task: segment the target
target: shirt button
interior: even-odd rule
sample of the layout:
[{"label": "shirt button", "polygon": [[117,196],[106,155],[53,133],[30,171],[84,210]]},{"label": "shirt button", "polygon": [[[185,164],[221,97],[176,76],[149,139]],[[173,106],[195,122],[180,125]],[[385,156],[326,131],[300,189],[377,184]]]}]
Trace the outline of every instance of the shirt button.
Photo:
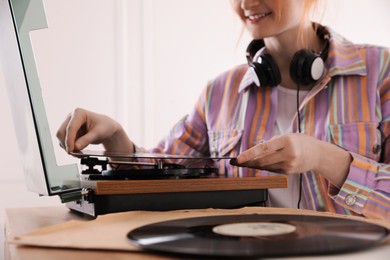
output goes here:
[{"label": "shirt button", "polygon": [[377,144],[373,146],[373,150],[372,150],[374,154],[378,154],[381,150],[381,145]]},{"label": "shirt button", "polygon": [[356,196],[351,194],[350,194],[346,196],[345,201],[346,205],[351,206],[353,206],[356,202]]}]

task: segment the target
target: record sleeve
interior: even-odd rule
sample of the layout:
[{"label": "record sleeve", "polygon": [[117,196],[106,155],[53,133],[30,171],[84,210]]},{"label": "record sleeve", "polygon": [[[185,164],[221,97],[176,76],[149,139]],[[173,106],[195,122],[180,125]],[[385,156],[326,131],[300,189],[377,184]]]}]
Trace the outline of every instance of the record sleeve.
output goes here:
[{"label": "record sleeve", "polygon": [[302,256],[307,255],[318,255],[342,253],[366,249],[378,244],[388,236],[389,231],[382,226],[352,219],[322,216],[298,215],[288,215],[254,214],[252,215],[237,215],[202,217],[182,219],[162,222],[143,226],[129,232],[127,236],[131,242],[137,245],[144,250],[162,253],[182,254],[196,256],[221,257],[233,257],[237,258],[250,257]]}]

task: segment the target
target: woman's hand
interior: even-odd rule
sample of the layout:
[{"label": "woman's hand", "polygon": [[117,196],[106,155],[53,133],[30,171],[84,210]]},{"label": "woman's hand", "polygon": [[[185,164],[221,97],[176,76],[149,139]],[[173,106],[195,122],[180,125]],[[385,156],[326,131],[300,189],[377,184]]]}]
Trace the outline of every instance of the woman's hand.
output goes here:
[{"label": "woman's hand", "polygon": [[347,176],[352,158],[348,152],[337,146],[314,138],[303,134],[288,134],[277,136],[267,141],[262,142],[242,153],[237,157],[236,162],[237,166],[242,166],[260,169],[278,173],[289,174],[297,174],[311,170],[318,174],[322,175],[338,187],[341,187]]},{"label": "woman's hand", "polygon": [[57,138],[59,139],[60,145],[63,148],[69,153],[73,151],[82,150],[90,144],[103,144],[104,148],[108,151],[133,152],[133,144],[128,137],[119,123],[107,116],[99,114],[83,109],[77,108],[70,114],[67,117],[60,127],[57,132]]}]

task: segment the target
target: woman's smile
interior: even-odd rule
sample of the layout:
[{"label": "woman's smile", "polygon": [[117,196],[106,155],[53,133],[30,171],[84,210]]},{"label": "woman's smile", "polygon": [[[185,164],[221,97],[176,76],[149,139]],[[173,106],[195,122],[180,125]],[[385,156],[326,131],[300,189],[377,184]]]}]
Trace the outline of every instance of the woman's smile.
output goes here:
[{"label": "woman's smile", "polygon": [[251,23],[256,23],[261,20],[269,16],[270,14],[271,16],[271,12],[266,12],[268,13],[259,13],[247,15],[244,17]]}]

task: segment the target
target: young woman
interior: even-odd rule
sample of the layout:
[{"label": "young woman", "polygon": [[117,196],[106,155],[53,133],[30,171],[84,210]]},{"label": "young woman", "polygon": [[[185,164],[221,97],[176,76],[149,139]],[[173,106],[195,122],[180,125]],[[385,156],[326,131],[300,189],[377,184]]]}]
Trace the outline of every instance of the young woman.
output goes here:
[{"label": "young woman", "polygon": [[[362,215],[371,218],[390,219],[390,120],[390,54],[388,49],[373,46],[353,44],[330,29],[310,21],[310,14],[319,2],[315,0],[232,0],[233,7],[254,40],[248,47],[247,54],[248,64],[240,65],[222,74],[209,83],[190,114],[183,118],[160,144],[149,152],[176,154],[216,156],[233,156],[238,158],[232,161],[222,160],[216,162],[222,174],[246,176],[276,174],[288,174],[290,188],[269,190],[269,206],[296,207],[297,203],[302,208],[346,214]],[[109,117],[77,108],[63,123],[57,134],[61,144],[68,152],[84,149],[87,145],[102,143],[107,151],[128,152],[143,150],[132,143],[121,126]]]}]

